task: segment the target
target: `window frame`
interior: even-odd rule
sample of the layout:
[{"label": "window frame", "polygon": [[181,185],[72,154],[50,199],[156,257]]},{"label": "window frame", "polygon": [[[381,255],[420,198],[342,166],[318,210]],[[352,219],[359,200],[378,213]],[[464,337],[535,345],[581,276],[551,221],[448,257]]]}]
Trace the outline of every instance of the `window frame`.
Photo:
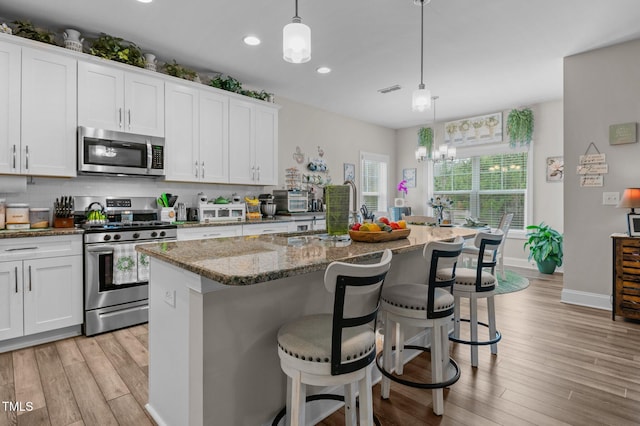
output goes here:
[{"label": "window frame", "polygon": [[364,164],[365,161],[374,161],[386,164],[385,165],[385,180],[380,187],[384,192],[382,193],[378,193],[379,205],[382,201],[382,209],[380,204],[377,210],[384,211],[388,211],[389,204],[388,200],[389,194],[390,157],[389,155],[369,152],[360,151],[360,170],[359,177],[360,181],[358,198],[358,206],[365,204],[364,199],[365,192],[364,191],[364,173],[365,169]]}]

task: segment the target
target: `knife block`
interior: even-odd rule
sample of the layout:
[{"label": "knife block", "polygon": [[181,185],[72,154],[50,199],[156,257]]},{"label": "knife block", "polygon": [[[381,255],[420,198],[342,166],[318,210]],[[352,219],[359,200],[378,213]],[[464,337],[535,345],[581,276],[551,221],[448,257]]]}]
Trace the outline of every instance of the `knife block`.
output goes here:
[{"label": "knife block", "polygon": [[74,221],[72,217],[55,217],[54,220],[54,228],[70,228],[74,227]]}]

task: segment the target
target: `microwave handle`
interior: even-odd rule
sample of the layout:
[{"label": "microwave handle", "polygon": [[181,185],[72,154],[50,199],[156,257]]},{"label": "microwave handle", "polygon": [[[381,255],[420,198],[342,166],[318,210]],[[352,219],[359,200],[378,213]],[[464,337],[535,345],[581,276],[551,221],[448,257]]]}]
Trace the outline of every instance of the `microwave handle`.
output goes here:
[{"label": "microwave handle", "polygon": [[148,175],[151,171],[152,165],[152,147],[150,139],[149,141],[148,139],[146,144],[147,148],[147,173]]}]

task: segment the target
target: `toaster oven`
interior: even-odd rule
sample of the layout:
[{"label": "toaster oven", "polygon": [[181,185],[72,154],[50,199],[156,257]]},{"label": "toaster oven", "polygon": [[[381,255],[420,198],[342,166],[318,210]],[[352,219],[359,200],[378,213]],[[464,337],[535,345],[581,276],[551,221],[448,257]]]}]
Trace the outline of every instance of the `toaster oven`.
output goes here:
[{"label": "toaster oven", "polygon": [[274,190],[273,194],[277,212],[287,212],[291,213],[300,212],[308,212],[308,191],[282,190]]},{"label": "toaster oven", "polygon": [[212,203],[200,203],[198,209],[198,220],[202,223],[228,221],[237,221],[241,222],[245,221],[245,203],[214,204]]}]

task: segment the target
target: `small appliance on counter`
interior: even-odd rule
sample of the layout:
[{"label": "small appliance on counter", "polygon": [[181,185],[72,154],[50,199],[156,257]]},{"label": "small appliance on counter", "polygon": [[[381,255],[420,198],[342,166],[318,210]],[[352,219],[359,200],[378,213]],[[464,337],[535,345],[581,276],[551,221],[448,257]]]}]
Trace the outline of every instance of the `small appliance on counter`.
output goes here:
[{"label": "small appliance on counter", "polygon": [[227,221],[237,221],[241,222],[245,220],[245,205],[241,203],[235,203],[217,204],[210,202],[200,203],[197,212],[197,217],[200,223]]},{"label": "small appliance on counter", "polygon": [[258,198],[261,204],[261,209],[262,213],[265,218],[274,218],[276,211],[276,205],[274,200],[274,196],[271,194],[260,194]]},{"label": "small appliance on counter", "polygon": [[274,190],[273,193],[277,212],[293,213],[296,212],[308,212],[308,191],[290,190]]}]

